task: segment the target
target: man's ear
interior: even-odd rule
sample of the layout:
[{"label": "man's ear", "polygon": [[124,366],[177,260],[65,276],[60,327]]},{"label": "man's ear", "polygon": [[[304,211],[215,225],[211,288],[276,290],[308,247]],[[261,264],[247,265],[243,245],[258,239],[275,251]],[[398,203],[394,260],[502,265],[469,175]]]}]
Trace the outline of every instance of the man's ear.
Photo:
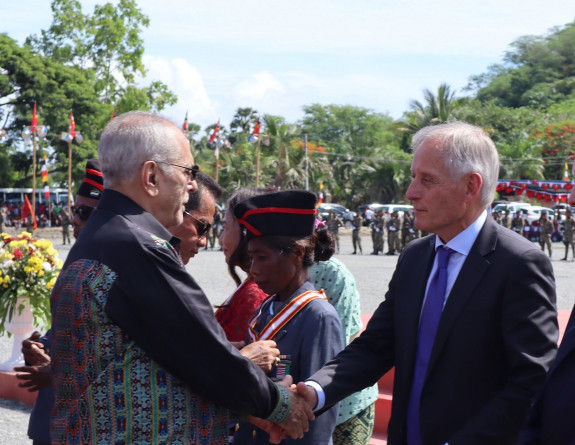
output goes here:
[{"label": "man's ear", "polygon": [[142,185],[143,190],[145,190],[146,194],[151,197],[157,196],[159,192],[158,184],[159,176],[159,168],[157,164],[153,161],[146,161],[143,165],[140,171],[140,181]]},{"label": "man's ear", "polygon": [[481,192],[483,183],[483,180],[480,174],[476,173],[471,173],[467,175],[466,184],[467,189],[466,190],[466,198],[469,202],[474,200]]}]

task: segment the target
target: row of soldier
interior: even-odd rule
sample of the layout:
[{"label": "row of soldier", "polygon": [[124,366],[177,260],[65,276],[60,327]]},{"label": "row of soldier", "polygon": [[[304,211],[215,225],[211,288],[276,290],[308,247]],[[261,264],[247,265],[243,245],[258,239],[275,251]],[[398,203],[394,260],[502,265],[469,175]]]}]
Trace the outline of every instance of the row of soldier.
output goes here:
[{"label": "row of soldier", "polygon": [[[384,234],[387,233],[388,250],[384,255],[394,255],[399,254],[408,243],[417,238],[427,235],[426,231],[421,233],[414,225],[414,218],[412,212],[405,212],[401,218],[399,212],[395,211],[390,214],[381,210],[374,212],[371,208],[366,208],[365,220],[357,211],[351,223],[351,232],[353,248],[352,254],[363,254],[361,239],[361,227],[370,227],[373,250],[370,255],[375,255],[384,254]],[[326,219],[326,223],[329,231],[333,234],[337,241],[337,250],[339,253],[339,227],[344,226],[340,218],[331,209]]]}]

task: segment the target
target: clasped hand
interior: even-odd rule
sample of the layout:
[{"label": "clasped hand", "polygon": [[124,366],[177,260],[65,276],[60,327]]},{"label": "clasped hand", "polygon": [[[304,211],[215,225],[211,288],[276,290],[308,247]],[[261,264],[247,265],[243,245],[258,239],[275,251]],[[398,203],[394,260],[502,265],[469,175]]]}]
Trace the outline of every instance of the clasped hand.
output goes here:
[{"label": "clasped hand", "polygon": [[22,342],[22,351],[25,361],[31,365],[15,367],[13,368],[17,373],[16,378],[23,381],[18,384],[19,387],[26,388],[31,392],[51,386],[51,357],[44,352],[44,345],[37,341],[41,335],[39,332],[34,332],[30,337]]},{"label": "clasped hand", "polygon": [[278,444],[288,436],[294,439],[300,439],[309,429],[309,421],[315,420],[313,409],[317,403],[317,397],[314,389],[306,386],[302,381],[297,386],[293,384],[293,378],[288,374],[279,384],[287,388],[291,398],[291,409],[285,421],[279,424],[275,424],[266,420],[250,416],[249,417],[250,422],[267,432],[270,436],[270,443]]}]

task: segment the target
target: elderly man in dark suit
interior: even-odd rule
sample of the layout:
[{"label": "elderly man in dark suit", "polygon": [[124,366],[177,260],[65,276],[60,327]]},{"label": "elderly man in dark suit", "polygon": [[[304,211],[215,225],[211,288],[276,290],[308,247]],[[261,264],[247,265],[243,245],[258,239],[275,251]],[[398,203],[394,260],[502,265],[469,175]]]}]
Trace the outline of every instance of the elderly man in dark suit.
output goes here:
[{"label": "elderly man in dark suit", "polygon": [[375,382],[392,367],[396,367],[388,444],[433,445],[514,444],[525,418],[532,397],[542,384],[547,370],[555,355],[558,332],[554,275],[549,259],[531,243],[488,218],[486,209],[493,197],[499,169],[498,154],[492,141],[481,128],[458,122],[423,128],[413,137],[412,181],[406,197],[414,203],[416,228],[434,234],[410,243],[401,254],[384,301],[375,312],[363,334],[307,381],[298,383],[298,390],[318,412],[348,395]]}]

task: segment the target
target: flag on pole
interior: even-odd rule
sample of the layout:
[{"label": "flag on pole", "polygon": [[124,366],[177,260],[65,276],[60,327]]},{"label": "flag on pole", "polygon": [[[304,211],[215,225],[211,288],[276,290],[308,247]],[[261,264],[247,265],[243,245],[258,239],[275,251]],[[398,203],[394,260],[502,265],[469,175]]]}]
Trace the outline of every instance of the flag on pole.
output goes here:
[{"label": "flag on pole", "polygon": [[319,192],[317,205],[319,206],[323,201],[323,183],[320,183],[320,190]]},{"label": "flag on pole", "polygon": [[214,139],[215,139],[216,135],[219,131],[219,119],[209,139],[209,143],[213,143]]},{"label": "flag on pole", "polygon": [[72,111],[70,113],[70,133],[71,139],[75,139],[74,138],[76,134],[75,129],[75,123]]},{"label": "flag on pole", "polygon": [[35,132],[38,122],[37,111],[37,106],[36,102],[34,102],[33,115],[32,119],[31,128],[32,132]]},{"label": "flag on pole", "polygon": [[43,194],[44,198],[49,198],[50,194],[48,182],[47,160],[47,158],[45,154],[43,157],[43,164],[41,170],[41,174],[42,182],[44,186]]},{"label": "flag on pole", "polygon": [[259,118],[257,118],[253,133],[251,135],[248,140],[253,143],[254,142],[258,141],[258,138],[261,126],[259,122]]},{"label": "flag on pole", "polygon": [[565,165],[564,178],[565,181],[569,181],[568,170],[568,164],[566,161]]},{"label": "flag on pole", "polygon": [[115,118],[116,114],[116,106],[114,106],[114,108],[110,121],[111,121]]},{"label": "flag on pole", "polygon": [[24,206],[22,210],[22,219],[26,224],[26,219],[30,216],[32,220],[33,224],[33,230],[37,230],[37,221],[33,210],[27,195],[23,195],[25,196],[25,201]]},{"label": "flag on pole", "polygon": [[185,132],[188,130],[188,111],[186,111],[185,119],[182,127],[182,131]]},{"label": "flag on pole", "polygon": [[257,118],[253,133],[254,134],[252,135],[257,137],[259,134],[261,126],[259,122],[259,118]]}]

